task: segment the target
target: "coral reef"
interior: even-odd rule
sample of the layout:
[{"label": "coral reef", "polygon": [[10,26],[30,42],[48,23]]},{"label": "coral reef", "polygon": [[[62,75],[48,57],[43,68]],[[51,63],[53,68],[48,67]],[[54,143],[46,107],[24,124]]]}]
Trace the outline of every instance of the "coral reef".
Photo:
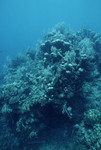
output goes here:
[{"label": "coral reef", "polygon": [[4,72],[4,79],[3,83],[0,88],[0,118],[1,128],[0,143],[4,143],[0,147],[1,150],[23,149],[24,150],[30,149],[31,150],[39,150],[43,149],[56,150],[54,149],[63,150],[83,149],[86,150],[100,150],[101,148],[101,89],[101,61],[100,57],[101,53],[101,34],[92,31],[87,29],[83,29],[75,33],[67,32],[64,27],[64,26],[60,25],[45,35],[44,38],[35,49],[28,49],[25,54],[19,54],[15,59],[11,60],[9,59]]},{"label": "coral reef", "polygon": [[77,123],[74,128],[76,129],[76,140],[77,140],[76,144],[82,143],[83,144],[81,145],[86,147],[86,149],[96,150],[100,150],[101,146],[101,115],[99,111],[95,109],[92,109],[88,110],[86,113],[85,111],[84,120],[82,120],[81,124],[78,125]]}]

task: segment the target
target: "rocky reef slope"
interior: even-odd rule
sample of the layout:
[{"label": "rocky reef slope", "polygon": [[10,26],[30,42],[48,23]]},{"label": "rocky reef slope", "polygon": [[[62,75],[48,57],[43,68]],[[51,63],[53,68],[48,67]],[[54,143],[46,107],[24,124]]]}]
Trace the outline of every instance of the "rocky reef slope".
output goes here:
[{"label": "rocky reef slope", "polygon": [[0,121],[1,125],[0,132],[1,132],[0,137],[0,149],[3,150],[23,149],[24,150],[46,150],[44,149],[51,150],[75,150],[73,149],[82,150],[101,150],[101,34],[93,32],[87,29],[83,29],[75,33],[70,32],[65,30],[64,26],[59,25],[50,32],[45,35],[43,41],[41,41],[35,49],[28,49],[26,53],[18,55],[15,59],[9,61],[5,67],[4,76],[4,84],[0,88]]}]

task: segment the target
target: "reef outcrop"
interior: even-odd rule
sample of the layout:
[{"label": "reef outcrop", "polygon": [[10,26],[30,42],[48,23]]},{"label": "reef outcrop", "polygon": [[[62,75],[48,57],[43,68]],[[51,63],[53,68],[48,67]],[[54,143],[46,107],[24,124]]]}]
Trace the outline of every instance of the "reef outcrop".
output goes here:
[{"label": "reef outcrop", "polygon": [[[28,49],[26,53],[18,55],[15,59],[9,61],[5,67],[4,76],[4,83],[0,89],[0,106],[1,110],[0,115],[1,129],[0,142],[4,141],[0,148],[1,150],[16,149],[22,149],[27,150],[28,148],[32,150],[39,149],[41,150],[41,146],[46,145],[51,143],[54,148],[53,149],[57,147],[56,143],[59,142],[63,144],[63,149],[65,150],[69,149],[73,150],[75,146],[77,150],[82,149],[97,150],[101,149],[101,104],[101,58],[100,60],[101,52],[101,34],[99,34],[87,29],[83,29],[75,33],[68,32],[64,30],[64,27],[60,25],[52,31],[46,35],[45,34],[44,40],[40,43],[38,47],[34,49]],[[67,144],[72,140],[71,144]]]}]

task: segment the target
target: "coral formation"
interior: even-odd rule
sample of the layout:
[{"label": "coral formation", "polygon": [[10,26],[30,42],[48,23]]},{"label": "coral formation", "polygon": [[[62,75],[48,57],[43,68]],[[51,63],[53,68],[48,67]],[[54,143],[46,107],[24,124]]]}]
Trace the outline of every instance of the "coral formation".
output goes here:
[{"label": "coral formation", "polygon": [[[64,26],[60,25],[52,31],[45,36],[43,41],[39,45],[36,49],[28,49],[26,53],[18,55],[15,59],[9,60],[5,67],[4,76],[4,84],[1,85],[0,90],[0,119],[1,127],[0,132],[2,133],[0,136],[0,143],[4,143],[0,147],[1,150],[15,149],[28,150],[26,149],[35,150],[48,149],[68,150],[78,149],[101,150],[101,110],[100,106],[101,102],[101,61],[100,57],[101,53],[101,34],[93,32],[87,29],[83,29],[75,33],[65,31]],[[59,149],[58,142],[61,148]]]}]

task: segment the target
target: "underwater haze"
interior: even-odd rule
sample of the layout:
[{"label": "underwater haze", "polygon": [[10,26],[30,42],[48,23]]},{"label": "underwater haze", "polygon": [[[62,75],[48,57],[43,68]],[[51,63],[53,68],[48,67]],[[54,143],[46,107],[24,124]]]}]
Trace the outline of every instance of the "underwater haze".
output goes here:
[{"label": "underwater haze", "polygon": [[44,31],[46,31],[51,28],[57,24],[61,22],[65,23],[67,27],[71,28],[74,31],[81,28],[85,27],[90,28],[96,31],[100,31],[101,29],[101,1],[99,0],[47,0],[43,0],[45,1],[39,0],[0,0],[0,53],[1,51],[0,55],[0,67],[4,64],[7,56],[13,57],[20,51],[24,50],[29,47],[33,47],[35,46],[37,41],[42,38],[43,32]]},{"label": "underwater haze", "polygon": [[0,150],[101,150],[101,18],[101,0],[42,0],[1,0],[0,3]]}]

